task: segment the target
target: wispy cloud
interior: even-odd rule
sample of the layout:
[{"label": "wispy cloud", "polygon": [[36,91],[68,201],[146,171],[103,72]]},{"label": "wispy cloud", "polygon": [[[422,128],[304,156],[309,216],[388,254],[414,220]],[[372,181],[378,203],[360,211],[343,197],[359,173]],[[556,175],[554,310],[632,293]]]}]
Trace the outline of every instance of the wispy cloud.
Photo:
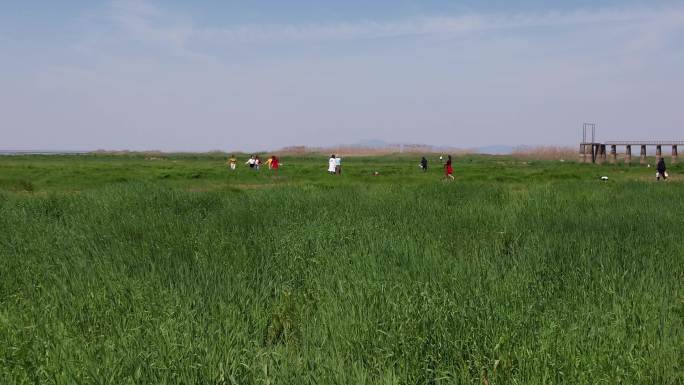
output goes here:
[{"label": "wispy cloud", "polygon": [[587,25],[588,26],[621,23],[659,23],[663,20],[667,20],[669,24],[680,24],[684,22],[684,7],[656,10],[634,9],[614,9],[582,10],[570,12],[525,13],[511,14],[470,14],[458,16],[428,17],[391,21],[357,21],[353,22],[320,24],[242,25],[224,28],[204,29],[195,29],[193,37],[202,39],[238,43],[279,42],[328,41],[375,39],[379,38],[429,35],[444,36],[464,34],[486,31],[508,30],[538,27],[553,27]]},{"label": "wispy cloud", "polygon": [[590,9],[560,12],[497,14],[467,14],[455,16],[427,17],[387,21],[367,20],[331,23],[297,24],[250,24],[234,25],[217,28],[204,27],[191,20],[184,19],[170,11],[146,1],[114,0],[99,14],[93,23],[111,25],[114,31],[104,34],[90,34],[90,44],[79,43],[91,47],[106,44],[106,40],[127,40],[166,49],[171,53],[182,56],[207,55],[197,47],[224,47],[236,44],[291,44],[311,42],[334,42],[367,40],[383,38],[422,36],[433,37],[455,37],[484,32],[507,32],[529,28],[542,28],[582,26],[603,28],[607,26],[622,25],[644,28],[642,42],[633,42],[633,48],[650,45],[684,24],[684,6],[657,9],[635,8],[616,8]]},{"label": "wispy cloud", "polygon": [[162,11],[161,9],[151,4],[143,1],[118,0],[111,3],[108,8],[106,15],[118,28],[127,37],[147,43],[158,44],[163,45],[176,50],[183,50],[189,40],[193,35],[193,27],[191,23],[182,23],[177,20],[173,20],[170,13]]},{"label": "wispy cloud", "polygon": [[[352,20],[342,23],[240,24],[211,27],[157,2],[118,0],[84,14],[64,40],[78,36],[71,49],[56,47],[39,61],[27,59],[1,74],[0,102],[6,106],[4,121],[16,128],[9,144],[34,143],[34,147],[47,147],[59,143],[71,148],[110,147],[183,149],[253,148],[300,144],[334,144],[371,136],[396,141],[481,145],[497,137],[497,142],[574,143],[578,122],[587,119],[599,121],[606,136],[608,127],[617,127],[611,135],[638,138],[646,127],[658,127],[660,136],[677,136],[684,122],[677,103],[684,98],[682,70],[684,55],[679,48],[684,37],[684,7],[618,8],[549,12],[507,13],[478,13],[386,20]],[[39,52],[43,41],[26,47]]]},{"label": "wispy cloud", "polygon": [[131,0],[114,0],[102,9],[88,12],[80,19],[80,28],[84,30],[84,38],[74,43],[73,47],[80,51],[97,52],[102,52],[114,46],[121,46],[123,42],[129,42],[148,47],[160,49],[171,55],[182,57],[201,58],[206,57],[190,47],[189,42],[195,34],[193,23],[181,19],[174,14],[150,2]]}]

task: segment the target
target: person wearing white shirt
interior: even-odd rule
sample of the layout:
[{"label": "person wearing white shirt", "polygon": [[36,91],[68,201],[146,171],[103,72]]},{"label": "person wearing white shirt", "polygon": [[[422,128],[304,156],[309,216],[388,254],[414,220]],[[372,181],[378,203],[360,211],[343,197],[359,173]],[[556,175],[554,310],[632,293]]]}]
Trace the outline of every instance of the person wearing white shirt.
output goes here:
[{"label": "person wearing white shirt", "polygon": [[250,168],[254,168],[256,164],[256,161],[255,156],[252,156],[245,164],[249,166]]},{"label": "person wearing white shirt", "polygon": [[336,159],[335,155],[331,155],[330,159],[329,160],[329,164],[328,171],[331,175],[335,174],[336,170]]},{"label": "person wearing white shirt", "polygon": [[338,155],[336,158],[335,156],[335,172],[337,175],[341,175],[341,159]]}]

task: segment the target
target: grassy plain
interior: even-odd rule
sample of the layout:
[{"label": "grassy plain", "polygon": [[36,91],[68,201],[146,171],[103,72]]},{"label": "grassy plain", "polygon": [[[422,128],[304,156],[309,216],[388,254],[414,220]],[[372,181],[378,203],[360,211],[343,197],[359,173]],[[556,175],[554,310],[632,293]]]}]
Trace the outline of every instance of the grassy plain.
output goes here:
[{"label": "grassy plain", "polygon": [[284,166],[277,174],[263,169],[258,174],[244,167],[230,174],[222,157],[209,155],[169,155],[157,160],[134,155],[28,156],[0,157],[0,384],[666,384],[684,384],[684,183],[676,179],[684,167],[670,167],[675,181],[655,184],[653,169],[640,166],[593,166],[567,162],[476,156],[456,158],[456,182],[443,182],[435,158],[430,173],[419,172],[417,158],[402,156],[345,159],[342,177],[327,176],[325,157],[283,158]]}]

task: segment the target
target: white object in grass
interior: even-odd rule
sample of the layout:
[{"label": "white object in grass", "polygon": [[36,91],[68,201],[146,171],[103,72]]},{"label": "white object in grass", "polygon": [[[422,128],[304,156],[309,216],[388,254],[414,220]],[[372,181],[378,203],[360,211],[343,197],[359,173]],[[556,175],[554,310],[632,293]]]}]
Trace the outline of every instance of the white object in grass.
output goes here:
[{"label": "white object in grass", "polygon": [[609,180],[608,176],[603,176],[602,175],[601,180],[605,181]]}]

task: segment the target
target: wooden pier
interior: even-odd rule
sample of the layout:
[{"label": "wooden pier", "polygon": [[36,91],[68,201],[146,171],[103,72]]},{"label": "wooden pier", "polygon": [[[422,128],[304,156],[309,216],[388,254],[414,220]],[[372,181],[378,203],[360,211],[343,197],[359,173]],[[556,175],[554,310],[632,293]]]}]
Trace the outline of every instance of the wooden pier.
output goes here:
[{"label": "wooden pier", "polygon": [[[618,148],[624,147],[625,151],[624,162],[629,165],[632,161],[632,148],[640,147],[640,164],[647,164],[648,147],[655,147],[656,153],[656,159],[658,162],[663,155],[663,147],[671,147],[671,158],[670,162],[674,164],[678,162],[678,146],[684,146],[684,141],[609,141],[604,143],[596,142],[584,142],[580,143],[580,162],[602,164],[608,162],[615,165],[618,161]],[[611,150],[607,152],[608,147]]]}]

